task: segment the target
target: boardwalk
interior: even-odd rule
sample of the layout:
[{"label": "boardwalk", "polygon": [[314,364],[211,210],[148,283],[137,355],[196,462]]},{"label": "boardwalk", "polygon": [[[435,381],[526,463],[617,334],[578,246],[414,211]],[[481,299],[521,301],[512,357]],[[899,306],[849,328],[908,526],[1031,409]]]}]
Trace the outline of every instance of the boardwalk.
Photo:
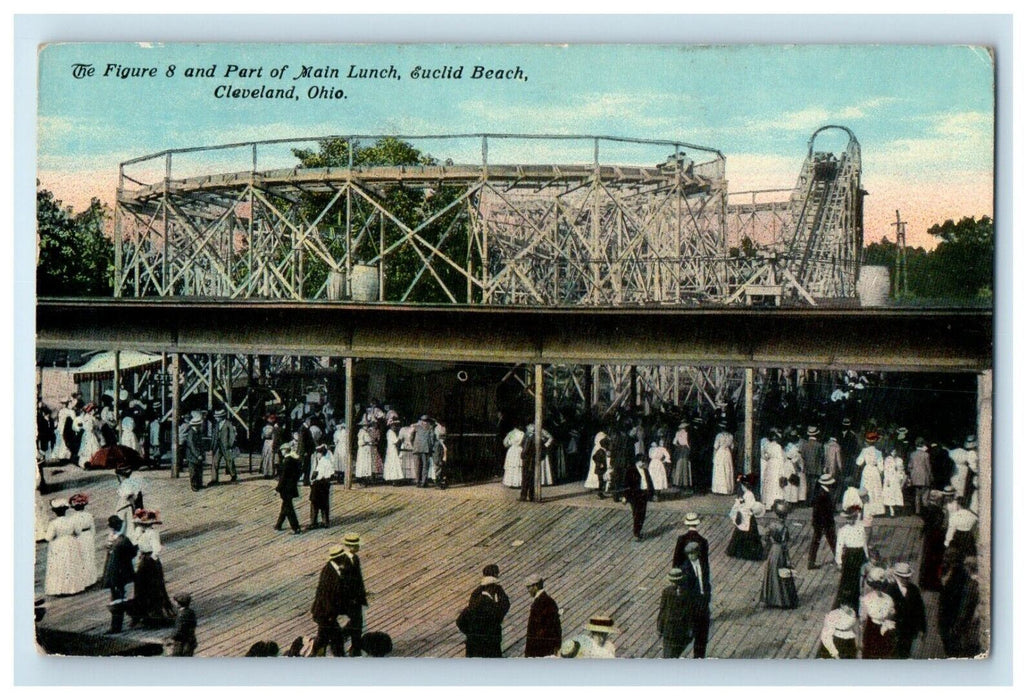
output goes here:
[{"label": "boardwalk", "polygon": [[[530,600],[521,583],[526,575],[540,572],[562,611],[565,639],[579,633],[591,613],[609,612],[622,632],[616,639],[620,657],[660,657],[662,649],[655,628],[657,606],[684,511],[691,508],[703,513],[702,533],[712,542],[713,606],[709,656],[728,658],[806,658],[815,656],[822,619],[833,598],[839,576],[827,550],[820,554],[821,570],[807,571],[808,511],[794,513],[792,560],[799,577],[800,608],[790,611],[765,609],[757,603],[763,563],[730,559],[723,554],[732,526],[725,516],[729,497],[705,496],[650,505],[642,542],[632,542],[628,508],[584,494],[578,484],[545,489],[548,503],[524,504],[497,483],[438,490],[383,486],[348,490],[333,486],[331,528],[295,536],[271,528],[280,505],[271,482],[244,474],[241,482],[191,493],[187,478],[171,479],[166,472],[143,472],[147,506],[162,512],[162,559],[170,594],[190,590],[199,619],[199,656],[243,656],[254,641],[273,640],[285,649],[296,636],[316,633],[308,611],[327,548],[349,529],[361,532],[365,542],[361,554],[369,595],[367,629],[389,632],[398,656],[463,657],[463,638],[454,624],[485,564],[496,562],[513,604],[504,624],[504,656],[522,656]],[[75,596],[49,600],[45,626],[99,636],[107,627],[107,591],[94,589]],[[109,472],[85,472],[71,468],[47,474],[61,490],[48,498],[87,490],[96,517],[98,557],[103,562],[104,522],[115,499],[115,477]],[[921,544],[917,518],[879,520],[872,540],[885,557],[917,563]],[[159,639],[165,631],[128,630],[122,640],[141,641]],[[46,545],[37,544],[36,593],[41,596]],[[941,654],[936,633],[929,635],[918,653],[929,658]],[[303,524],[308,518],[308,502],[303,497],[295,501]],[[927,609],[933,614],[937,600],[930,596]]]}]

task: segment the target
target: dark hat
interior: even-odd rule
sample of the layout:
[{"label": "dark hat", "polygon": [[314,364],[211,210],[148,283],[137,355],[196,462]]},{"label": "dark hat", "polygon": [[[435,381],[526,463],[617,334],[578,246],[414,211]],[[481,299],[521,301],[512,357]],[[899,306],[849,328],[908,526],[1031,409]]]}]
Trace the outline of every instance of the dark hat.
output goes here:
[{"label": "dark hat", "polygon": [[495,564],[491,564],[484,567],[482,572],[483,576],[487,576],[494,577],[498,578],[500,573],[499,567]]},{"label": "dark hat", "polygon": [[644,455],[637,455],[635,461],[636,466],[642,465],[646,465],[647,461]]},{"label": "dark hat", "polygon": [[376,631],[363,634],[361,640],[361,646],[362,650],[372,657],[385,657],[389,655],[393,648],[391,637],[385,632]]},{"label": "dark hat", "polygon": [[916,438],[915,444],[917,447],[921,447],[926,446],[926,442],[922,436]]},{"label": "dark hat", "polygon": [[186,592],[182,592],[176,594],[173,598],[175,602],[184,607],[189,606],[192,600],[191,594]]},{"label": "dark hat", "polygon": [[110,515],[107,520],[108,527],[114,530],[122,529],[123,521],[119,516],[115,515]]}]

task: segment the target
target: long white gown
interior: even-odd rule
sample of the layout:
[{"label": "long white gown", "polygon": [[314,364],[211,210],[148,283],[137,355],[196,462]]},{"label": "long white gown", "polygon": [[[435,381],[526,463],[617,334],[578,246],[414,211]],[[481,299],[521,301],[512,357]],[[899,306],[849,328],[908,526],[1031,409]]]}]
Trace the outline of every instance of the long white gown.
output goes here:
[{"label": "long white gown", "polygon": [[733,440],[732,434],[723,430],[716,435],[713,446],[712,492],[716,494],[727,495],[733,494],[735,490],[735,472],[732,454]]},{"label": "long white gown", "polygon": [[358,448],[356,462],[355,474],[357,478],[367,478],[372,476],[374,471],[376,445],[374,442],[373,437],[368,427],[361,427],[358,432]]},{"label": "long white gown", "polygon": [[882,453],[872,445],[868,445],[861,452],[856,460],[856,464],[863,467],[861,478],[861,487],[867,492],[869,501],[866,512],[872,515],[883,515],[885,511],[883,500],[883,475],[882,471],[883,459]]},{"label": "long white gown", "polygon": [[135,431],[135,420],[130,416],[125,416],[121,421],[121,427],[119,439],[119,444],[130,448],[138,452],[140,451],[138,440]]},{"label": "long white gown", "polygon": [[762,470],[761,499],[766,509],[770,509],[776,501],[784,497],[783,490],[779,484],[780,477],[783,476],[784,466],[784,455],[782,446],[776,441],[768,440],[763,447],[762,456]]},{"label": "long white gown", "polygon": [[81,589],[85,589],[98,581],[98,574],[96,561],[95,520],[93,514],[84,510],[80,511],[69,511],[71,517],[75,518],[79,533],[76,539],[80,552]]},{"label": "long white gown", "polygon": [[[783,488],[784,500],[788,503],[793,504],[806,500],[806,493],[807,483],[803,468],[803,459],[797,443],[790,441],[784,449],[784,462],[783,475],[787,480],[787,485]],[[798,482],[797,486],[789,482],[790,478],[796,475]]]},{"label": "long white gown", "polygon": [[[587,477],[584,483],[585,489],[598,490],[599,486],[599,475],[596,474],[594,457],[599,451],[604,449],[601,444],[603,440],[607,437],[606,433],[601,431],[596,434],[593,449],[591,450]],[[607,456],[606,465],[608,472],[610,468],[609,456]]]},{"label": "long white gown", "polygon": [[882,498],[883,506],[904,507],[903,489],[902,488],[905,481],[904,459],[895,455],[889,455],[884,460],[883,470],[884,476]]},{"label": "long white gown", "polygon": [[61,461],[73,459],[73,457],[68,446],[64,440],[64,429],[67,422],[75,420],[75,413],[65,405],[58,411],[55,428],[55,443],[51,453],[51,459]]},{"label": "long white gown", "polygon": [[507,449],[504,464],[503,486],[520,488],[522,479],[522,463],[521,454],[525,433],[518,428],[514,428],[504,437],[503,444]]},{"label": "long white gown", "polygon": [[101,447],[99,432],[99,424],[92,414],[87,413],[81,416],[76,420],[77,428],[82,429],[83,433],[81,441],[78,460],[79,466],[85,468],[86,464]]},{"label": "long white gown", "polygon": [[671,463],[671,457],[669,452],[665,447],[655,445],[650,448],[648,456],[650,460],[648,467],[650,476],[656,491],[665,490],[669,488],[666,465]]},{"label": "long white gown", "polygon": [[403,470],[401,458],[398,445],[400,439],[399,432],[393,428],[387,430],[387,443],[384,467],[384,477],[385,481],[398,481],[406,478]]},{"label": "long white gown", "polygon": [[333,455],[336,473],[342,474],[346,471],[349,446],[348,442],[348,433],[344,424],[338,425],[333,434],[333,440],[334,444]]},{"label": "long white gown", "polygon": [[81,573],[79,561],[81,556],[77,539],[79,531],[76,520],[67,511],[66,514],[51,520],[47,527],[46,538],[48,542],[44,591],[46,595],[68,595],[77,593],[83,590]]}]

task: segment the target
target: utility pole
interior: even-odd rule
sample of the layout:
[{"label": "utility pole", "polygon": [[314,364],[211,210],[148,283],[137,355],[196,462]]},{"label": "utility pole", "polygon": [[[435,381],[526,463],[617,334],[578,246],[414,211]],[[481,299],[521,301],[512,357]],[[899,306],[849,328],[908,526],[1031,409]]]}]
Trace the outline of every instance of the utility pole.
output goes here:
[{"label": "utility pole", "polygon": [[891,223],[895,227],[896,235],[895,285],[895,298],[900,299],[904,298],[908,293],[907,265],[906,256],[907,252],[906,241],[906,228],[907,222],[901,221],[900,211],[896,209],[896,221]]}]

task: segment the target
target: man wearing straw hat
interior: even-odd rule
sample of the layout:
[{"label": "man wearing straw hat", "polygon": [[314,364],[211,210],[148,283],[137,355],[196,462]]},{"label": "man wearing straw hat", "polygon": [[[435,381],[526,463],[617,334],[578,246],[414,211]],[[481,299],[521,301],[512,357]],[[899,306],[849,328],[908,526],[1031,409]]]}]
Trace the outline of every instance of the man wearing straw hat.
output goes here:
[{"label": "man wearing straw hat", "polygon": [[185,438],[185,460],[189,470],[191,489],[197,491],[203,488],[203,476],[202,471],[205,459],[205,453],[202,447],[200,430],[204,421],[199,411],[194,411],[191,415],[187,432]]},{"label": "man wearing straw hat", "polygon": [[685,549],[687,559],[681,568],[684,576],[680,584],[686,589],[689,599],[688,604],[690,609],[689,616],[690,625],[694,642],[693,658],[704,658],[709,637],[711,585],[709,573],[705,574],[700,557],[701,546],[695,542],[688,542]]},{"label": "man wearing straw hat", "polygon": [[808,569],[819,569],[816,561],[818,552],[822,538],[824,537],[834,556],[836,552],[836,532],[834,496],[832,492],[836,481],[830,474],[823,474],[818,478],[817,485],[813,498],[812,519],[813,534],[809,550]]},{"label": "man wearing straw hat", "polygon": [[299,496],[298,483],[302,466],[298,455],[294,452],[295,444],[293,441],[281,446],[282,460],[280,475],[275,490],[281,498],[281,508],[274,529],[280,531],[286,518],[294,534],[300,534],[301,530],[293,503],[293,499]]},{"label": "man wearing straw hat", "polygon": [[612,617],[608,615],[593,615],[585,627],[589,633],[587,636],[579,637],[578,641],[580,648],[576,655],[580,658],[616,658],[616,648],[610,637],[620,631],[614,625]]},{"label": "man wearing straw hat", "polygon": [[661,596],[657,621],[657,630],[663,641],[663,658],[679,658],[692,639],[690,597],[687,590],[682,584],[685,575],[681,568],[672,568],[668,574],[669,585],[664,589]]},{"label": "man wearing straw hat", "polygon": [[701,564],[705,577],[710,578],[709,559],[709,542],[698,530],[701,524],[701,517],[695,512],[688,512],[684,519],[684,524],[689,530],[677,539],[671,565],[675,568],[681,568],[686,559],[685,549],[688,542],[696,542],[699,546]]},{"label": "man wearing straw hat", "polygon": [[[343,545],[333,545],[328,552],[328,562],[321,572],[314,601],[311,610],[312,616],[318,627],[317,639],[314,643],[313,656],[324,656],[328,645],[333,656],[344,657],[344,633],[348,633],[351,639],[350,656],[361,655],[361,641],[363,621],[362,608],[367,604],[366,593],[358,556],[360,537],[357,533],[346,533]],[[346,615],[349,621],[342,630],[336,619],[341,615]]]},{"label": "man wearing straw hat", "polygon": [[529,613],[525,657],[545,657],[557,655],[562,642],[562,627],[557,603],[544,591],[544,578],[540,575],[534,574],[526,578],[525,585],[533,600]]},{"label": "man wearing straw hat", "polygon": [[218,484],[220,465],[225,465],[226,472],[230,477],[230,482],[236,482],[238,478],[234,456],[234,448],[237,438],[236,429],[228,417],[226,408],[219,408],[213,413],[217,423],[215,438],[212,445],[213,454],[212,462],[213,478],[208,486]]},{"label": "man wearing straw hat", "polygon": [[823,446],[819,438],[819,431],[817,427],[810,424],[807,428],[807,439],[800,445],[800,452],[807,481],[807,496],[809,501],[813,501],[816,493],[817,482],[824,469],[824,455]]},{"label": "man wearing straw hat", "polygon": [[891,572],[893,580],[888,582],[888,593],[894,602],[897,642],[895,652],[896,658],[906,659],[911,657],[912,649],[916,638],[927,633],[927,624],[925,606],[921,593],[917,585],[912,582],[913,571],[909,563],[899,562],[892,567]]}]

